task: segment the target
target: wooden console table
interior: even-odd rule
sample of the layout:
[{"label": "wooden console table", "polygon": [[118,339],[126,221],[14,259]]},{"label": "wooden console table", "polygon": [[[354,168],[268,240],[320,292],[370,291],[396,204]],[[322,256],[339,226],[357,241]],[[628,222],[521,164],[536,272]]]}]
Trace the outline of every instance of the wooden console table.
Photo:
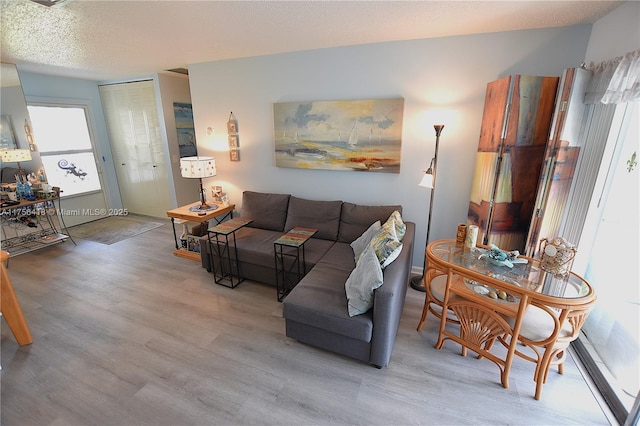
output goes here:
[{"label": "wooden console table", "polygon": [[[556,276],[543,270],[538,259],[527,258],[527,264],[514,264],[512,268],[495,264],[485,258],[479,258],[480,253],[477,249],[467,250],[456,245],[455,240],[439,240],[429,244],[427,248],[427,271],[435,270],[444,273],[447,277],[438,337],[435,347],[440,350],[447,339],[462,345],[462,354],[466,355],[467,348],[497,364],[500,369],[502,385],[507,389],[509,373],[514,355],[535,363],[534,380],[536,384],[535,398],[539,399],[550,365],[556,364],[560,373],[568,345],[577,338],[581,327],[596,299],[595,292],[586,280],[572,272],[565,276]],[[455,314],[460,323],[458,333],[454,333],[452,327],[446,328],[447,309]],[[500,342],[507,350],[506,356],[497,355],[491,352],[494,342]],[[422,328],[427,314],[429,301],[427,292],[422,317],[417,330]],[[525,346],[532,350],[525,353]]]},{"label": "wooden console table", "polygon": [[231,204],[225,207],[221,204],[209,202],[209,204],[213,204],[218,206],[218,208],[203,212],[194,212],[189,209],[202,203],[196,202],[188,205],[167,211],[167,216],[171,218],[175,243],[174,255],[196,261],[200,261],[200,253],[188,251],[186,248],[181,247],[175,227],[175,219],[198,223],[205,223],[205,227],[211,219],[215,219],[218,224],[222,223],[227,218],[232,218],[235,204]]}]

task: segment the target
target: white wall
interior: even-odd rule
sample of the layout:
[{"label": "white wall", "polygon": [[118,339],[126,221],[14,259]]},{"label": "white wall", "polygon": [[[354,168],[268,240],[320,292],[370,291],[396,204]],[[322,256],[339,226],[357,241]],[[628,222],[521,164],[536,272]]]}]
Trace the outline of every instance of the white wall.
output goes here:
[{"label": "white wall", "polygon": [[199,197],[199,182],[194,179],[187,179],[182,177],[180,171],[179,150],[177,133],[173,103],[191,103],[189,84],[189,80],[187,76],[173,73],[160,73],[157,77],[160,95],[159,103],[161,104],[167,139],[169,158],[170,181],[172,180],[175,191],[171,191],[173,206],[177,207],[198,201]]},{"label": "white wall", "polygon": [[[51,76],[25,72],[18,70],[26,100],[58,101],[62,102],[76,100],[80,103],[88,105],[89,111],[89,123],[98,155],[98,163],[102,170],[102,176],[106,201],[109,208],[116,209],[122,208],[122,204],[117,180],[101,102],[99,94],[97,82],[93,81]],[[87,221],[96,219],[94,217],[78,217],[74,219]],[[95,206],[87,205],[83,208],[95,208]]]},{"label": "white wall", "polygon": [[[98,162],[101,166],[105,194],[109,208],[116,209],[122,208],[122,204],[110,143],[98,88],[99,84],[114,82],[100,82],[67,78],[18,71],[26,98],[34,100],[69,101],[74,99],[89,105],[90,123],[91,129],[98,154]],[[148,78],[153,78],[157,83],[163,115],[160,120],[165,124],[165,130],[168,154],[178,150],[173,102],[190,102],[189,82],[187,78],[179,76],[167,75],[163,74],[139,77],[135,79]],[[174,206],[186,204],[198,200],[198,185],[196,181],[180,178],[179,161],[177,170],[172,170],[172,175],[175,191],[169,188]],[[83,221],[96,219],[91,217],[78,217],[77,219]],[[176,162],[171,161],[171,169],[175,169]],[[94,206],[82,206],[89,209]]]},{"label": "white wall", "polygon": [[589,42],[585,61],[588,65],[592,62],[596,63],[609,60],[640,48],[640,2],[636,1],[628,1],[623,4],[598,21],[593,26],[592,33]]},{"label": "white wall", "polygon": [[[28,113],[24,95],[21,86],[0,87],[0,103],[2,115],[8,115],[12,126],[17,148],[25,149],[29,148],[27,137],[24,127],[25,119],[28,119]],[[27,169],[27,163],[22,165],[24,169]],[[29,171],[33,171],[34,167],[29,167]],[[12,167],[16,167],[16,165],[9,165]]]},{"label": "white wall", "polygon": [[[422,268],[429,199],[429,191],[417,185],[433,154],[435,139],[433,124],[445,123],[440,141],[438,177],[430,239],[454,238],[457,224],[465,222],[487,83],[508,74],[560,75],[565,68],[578,66],[584,58],[591,25],[562,28],[509,32],[364,45],[195,64],[189,66],[191,92],[199,154],[215,154],[219,174],[206,182],[207,189],[214,184],[222,185],[239,209],[243,190],[288,193],[304,198],[324,200],[341,200],[364,204],[402,204],[404,219],[416,222],[417,228],[413,265]],[[272,104],[276,102],[399,97],[405,98],[401,170],[400,174],[388,174],[276,168],[274,159]],[[239,121],[241,162],[229,162],[225,126],[231,110]],[[206,136],[206,127],[215,128],[215,135]],[[436,117],[442,112],[448,113],[444,119]]]}]

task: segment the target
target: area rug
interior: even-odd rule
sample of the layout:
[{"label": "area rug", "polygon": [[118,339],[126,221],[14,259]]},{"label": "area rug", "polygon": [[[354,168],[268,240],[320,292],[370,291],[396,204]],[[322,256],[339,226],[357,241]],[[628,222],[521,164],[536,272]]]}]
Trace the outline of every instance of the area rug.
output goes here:
[{"label": "area rug", "polygon": [[156,228],[164,224],[144,216],[129,216],[112,216],[83,224],[74,226],[69,228],[69,232],[73,238],[87,239],[101,244],[110,245]]}]

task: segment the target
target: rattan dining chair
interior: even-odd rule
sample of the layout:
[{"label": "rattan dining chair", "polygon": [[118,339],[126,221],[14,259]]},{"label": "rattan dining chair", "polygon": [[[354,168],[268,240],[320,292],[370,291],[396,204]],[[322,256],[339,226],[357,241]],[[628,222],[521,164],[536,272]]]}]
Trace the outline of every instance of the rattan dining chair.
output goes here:
[{"label": "rattan dining chair", "polygon": [[[421,319],[417,327],[417,331],[421,331],[427,317],[429,311],[433,313],[436,317],[440,319],[442,315],[442,310],[448,275],[436,269],[429,268],[423,278],[425,290],[426,290],[425,298],[425,302]],[[459,322],[453,311],[448,310],[446,318],[447,322],[454,324],[459,324]],[[453,295],[451,301],[458,299],[458,296]]]},{"label": "rattan dining chair", "polygon": [[533,380],[536,384],[535,399],[539,400],[551,366],[557,364],[559,374],[563,374],[563,367],[566,356],[566,352],[571,343],[577,339],[581,329],[596,301],[595,295],[589,302],[575,305],[565,304],[532,302],[524,315],[518,341],[528,349],[516,349],[515,353],[520,357],[536,364]]}]

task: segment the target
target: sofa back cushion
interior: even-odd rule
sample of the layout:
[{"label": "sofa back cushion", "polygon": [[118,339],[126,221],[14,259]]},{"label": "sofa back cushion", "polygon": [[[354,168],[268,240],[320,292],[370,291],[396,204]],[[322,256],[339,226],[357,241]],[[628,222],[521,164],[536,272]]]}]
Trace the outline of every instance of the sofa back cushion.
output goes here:
[{"label": "sofa back cushion", "polygon": [[249,226],[251,227],[283,232],[284,230],[290,196],[289,194],[282,194],[264,193],[249,191],[243,191],[242,216],[253,219],[253,222]]},{"label": "sofa back cushion", "polygon": [[296,226],[314,228],[319,231],[313,237],[322,239],[335,241],[337,239],[340,220],[342,201],[318,201],[308,200],[291,196],[289,202],[288,210],[285,227],[287,231]]},{"label": "sofa back cushion", "polygon": [[358,205],[351,203],[343,202],[340,218],[340,224],[338,237],[338,241],[342,242],[351,243],[359,237],[375,222],[379,221],[384,224],[391,214],[395,211],[402,213],[402,207],[399,205],[377,206],[370,206]]}]

